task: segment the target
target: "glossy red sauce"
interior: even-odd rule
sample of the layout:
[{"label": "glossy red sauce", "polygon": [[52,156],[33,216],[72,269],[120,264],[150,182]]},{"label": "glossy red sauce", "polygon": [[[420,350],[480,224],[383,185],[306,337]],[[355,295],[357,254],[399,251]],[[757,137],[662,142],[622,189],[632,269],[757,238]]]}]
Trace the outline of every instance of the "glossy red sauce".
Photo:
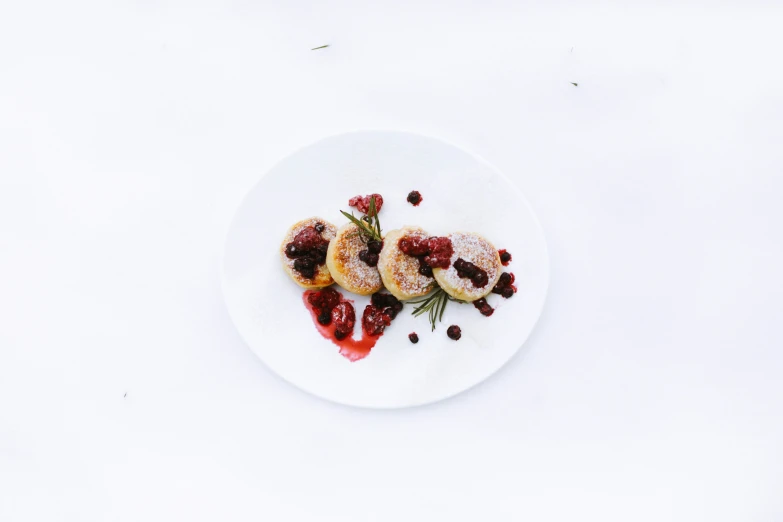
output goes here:
[{"label": "glossy red sauce", "polygon": [[[308,300],[308,296],[317,291],[309,290],[303,293],[303,302],[310,313],[315,326],[321,335],[339,347],[339,353],[352,362],[362,359],[368,355],[381,336],[380,335],[370,336],[362,328],[362,337],[357,340],[350,335],[339,341],[335,336],[336,324],[333,320],[329,325],[324,326],[318,322],[318,315],[312,304]],[[341,302],[351,303],[351,301],[344,299],[341,295]]]}]

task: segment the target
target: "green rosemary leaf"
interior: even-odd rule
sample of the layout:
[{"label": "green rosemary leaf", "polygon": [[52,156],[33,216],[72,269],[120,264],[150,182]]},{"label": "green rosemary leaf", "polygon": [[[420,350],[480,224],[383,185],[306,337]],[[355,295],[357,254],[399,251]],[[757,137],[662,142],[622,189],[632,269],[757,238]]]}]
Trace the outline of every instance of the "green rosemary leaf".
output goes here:
[{"label": "green rosemary leaf", "polygon": [[426,311],[433,331],[434,331],[438,322],[442,321],[446,306],[449,301],[456,301],[461,303],[465,302],[453,298],[441,288],[436,285],[438,284],[433,283],[434,291],[426,296],[416,299],[407,302],[419,305],[413,309],[412,314],[417,317],[424,314]]},{"label": "green rosemary leaf", "polygon": [[447,304],[449,300],[448,298],[442,301],[442,304],[440,310],[439,317],[439,321],[442,321],[443,319],[443,315]]},{"label": "green rosemary leaf", "polygon": [[346,212],[341,210],[340,212],[348,219],[358,227],[361,234],[365,235],[372,239],[381,240],[380,236],[377,235],[374,230],[368,227],[367,223]]},{"label": "green rosemary leaf", "polygon": [[329,47],[329,44],[325,44],[327,45],[318,46],[320,47],[313,48],[310,50],[316,50],[323,49]]}]

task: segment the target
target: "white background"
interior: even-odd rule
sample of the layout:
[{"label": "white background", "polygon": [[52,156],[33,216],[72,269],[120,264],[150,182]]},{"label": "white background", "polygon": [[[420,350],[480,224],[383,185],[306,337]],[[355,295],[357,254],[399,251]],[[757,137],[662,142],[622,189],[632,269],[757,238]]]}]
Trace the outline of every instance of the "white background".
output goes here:
[{"label": "white background", "polygon": [[[562,3],[408,1],[388,2],[141,1],[0,3],[0,521],[285,521],[289,520],[780,521],[783,517],[783,336],[781,322],[783,247],[783,10],[772,5],[658,6],[639,8],[602,3],[578,8]],[[541,321],[526,346],[499,374],[474,390],[442,403],[412,410],[368,411],[336,406],[299,392],[269,372],[242,343],[227,317],[219,288],[218,265],[224,232],[241,197],[268,168],[288,153],[323,136],[363,128],[404,129],[442,137],[483,156],[517,181],[541,220],[553,259],[550,293]]]}]

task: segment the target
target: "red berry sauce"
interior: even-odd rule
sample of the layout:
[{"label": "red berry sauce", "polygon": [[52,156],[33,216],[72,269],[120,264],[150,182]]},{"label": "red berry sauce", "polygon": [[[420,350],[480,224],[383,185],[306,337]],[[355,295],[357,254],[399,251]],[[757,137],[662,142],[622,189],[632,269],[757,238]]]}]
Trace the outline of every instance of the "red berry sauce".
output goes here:
[{"label": "red berry sauce", "polygon": [[473,304],[476,309],[478,309],[481,314],[488,317],[494,313],[494,309],[490,306],[485,297],[477,300],[473,301]]},{"label": "red berry sauce", "polygon": [[430,249],[430,253],[424,257],[425,262],[432,268],[440,268],[447,269],[450,265],[450,259],[453,254],[453,247],[450,239],[446,237],[433,237],[428,239],[428,244]]},{"label": "red berry sauce", "polygon": [[414,206],[418,206],[421,202],[423,198],[420,193],[420,192],[414,190],[409,193],[406,200]]},{"label": "red berry sauce", "polygon": [[424,238],[413,236],[410,236],[399,239],[398,246],[403,253],[419,259],[419,274],[426,275],[432,277],[432,268],[448,268],[450,265],[450,259],[453,254],[453,247],[450,239],[446,237],[434,237]]},{"label": "red berry sauce", "polygon": [[513,296],[517,291],[517,287],[513,285],[515,278],[513,273],[508,273],[504,272],[501,275],[497,283],[493,289],[492,292],[500,295],[505,298],[509,298]]},{"label": "red berry sauce", "polygon": [[408,236],[399,239],[398,246],[404,254],[415,257],[427,255],[430,251],[428,240],[430,238],[426,238],[415,236]]},{"label": "red berry sauce", "polygon": [[359,340],[353,339],[352,335],[355,322],[355,311],[353,305],[338,292],[330,287],[317,291],[309,290],[304,292],[303,297],[304,304],[310,311],[316,327],[321,335],[339,347],[340,354],[353,362],[362,359],[369,354],[377,339],[363,337]]},{"label": "red berry sauce", "polygon": [[375,345],[385,329],[402,309],[402,303],[390,294],[375,293],[371,298],[372,304],[366,307],[362,319],[362,337],[357,340],[352,337],[356,319],[354,306],[338,292],[332,288],[327,288],[317,291],[309,290],[304,292],[303,297],[304,304],[310,311],[316,327],[321,335],[339,347],[340,354],[353,362],[362,359],[367,356]]},{"label": "red berry sauce", "polygon": [[512,256],[507,250],[503,249],[502,249],[498,251],[500,258],[500,259],[503,266],[508,266],[508,265],[512,260]]},{"label": "red berry sauce", "polygon": [[315,277],[318,266],[323,265],[325,262],[329,241],[324,238],[321,233],[326,229],[322,223],[317,223],[313,226],[307,227],[301,230],[285,248],[285,255],[290,259],[294,259],[294,264],[293,269],[306,278],[311,279]]},{"label": "red berry sauce", "polygon": [[454,267],[457,273],[460,278],[469,278],[473,284],[474,287],[478,288],[482,288],[488,284],[488,276],[487,272],[474,264],[470,262],[466,261],[462,258],[458,258],[454,263]]},{"label": "red berry sauce", "polygon": [[386,327],[390,325],[392,321],[402,309],[403,305],[397,298],[390,294],[379,293],[372,294],[371,300],[371,304],[366,306],[362,318],[362,326],[365,333],[372,336],[380,336]]},{"label": "red berry sauce", "polygon": [[375,207],[377,212],[380,212],[383,204],[383,197],[378,193],[363,196],[359,195],[355,196],[349,200],[348,205],[352,207],[356,207],[359,212],[369,215],[370,202],[373,196],[375,197]]}]

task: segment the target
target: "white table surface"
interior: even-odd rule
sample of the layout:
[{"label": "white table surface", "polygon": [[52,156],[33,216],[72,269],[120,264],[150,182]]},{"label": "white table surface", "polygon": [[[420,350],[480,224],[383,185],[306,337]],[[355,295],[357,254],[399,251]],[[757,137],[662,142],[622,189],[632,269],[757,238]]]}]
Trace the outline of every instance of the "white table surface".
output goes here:
[{"label": "white table surface", "polygon": [[[632,7],[430,1],[385,2],[145,1],[79,2],[3,2],[0,6],[0,517],[1,521],[398,521],[402,520],[661,521],[779,521],[783,519],[783,326],[781,320],[783,289],[783,10],[739,2],[712,7]],[[438,136],[474,151],[510,175],[523,190],[545,228],[552,260],[551,291],[542,319],[526,347],[495,377],[469,392],[437,405],[402,411],[369,411],[337,406],[297,391],[267,370],[241,341],[224,308],[217,275],[223,235],[242,196],[276,160],[324,136],[364,128],[403,129]]]}]

